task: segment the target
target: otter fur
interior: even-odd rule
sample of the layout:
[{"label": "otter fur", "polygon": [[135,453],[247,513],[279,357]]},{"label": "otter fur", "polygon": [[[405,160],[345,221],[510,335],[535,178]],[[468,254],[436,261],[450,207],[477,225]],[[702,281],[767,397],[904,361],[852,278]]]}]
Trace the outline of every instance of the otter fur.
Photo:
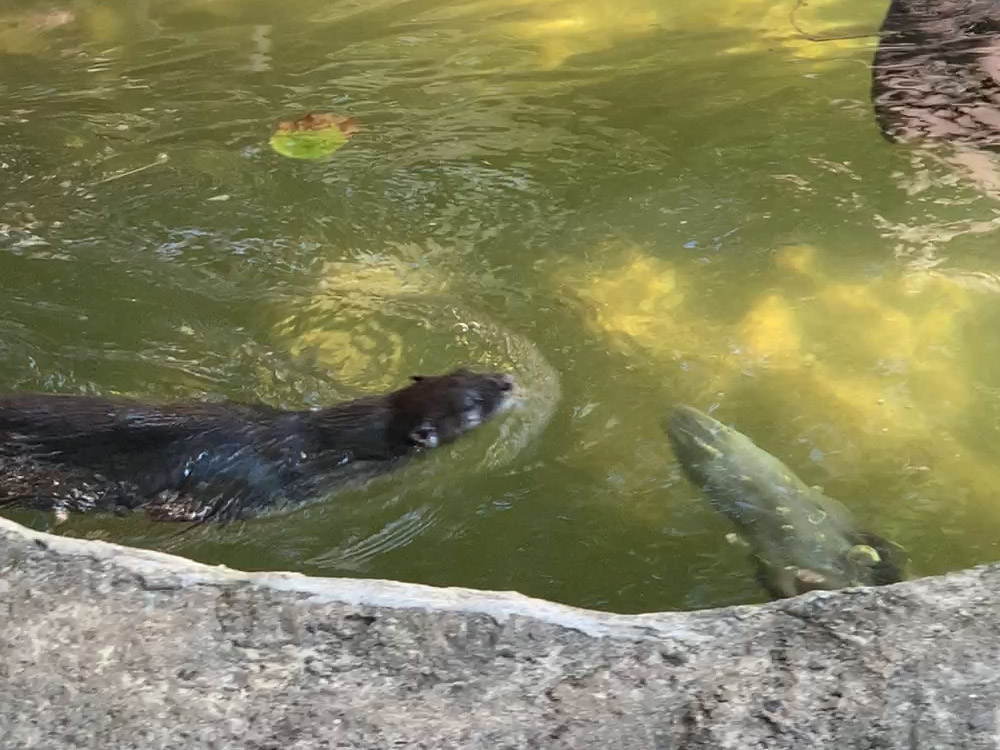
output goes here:
[{"label": "otter fur", "polygon": [[414,376],[410,385],[387,394],[356,399],[311,411],[288,411],[257,404],[199,402],[158,405],[126,399],[68,395],[23,394],[0,396],[0,506],[42,509],[61,513],[95,510],[120,512],[141,509],[157,520],[192,521],[244,519],[291,508],[325,497],[339,489],[394,470],[414,454],[450,443],[505,410],[513,403],[514,379],[502,373],[483,374],[461,369],[440,376]]}]

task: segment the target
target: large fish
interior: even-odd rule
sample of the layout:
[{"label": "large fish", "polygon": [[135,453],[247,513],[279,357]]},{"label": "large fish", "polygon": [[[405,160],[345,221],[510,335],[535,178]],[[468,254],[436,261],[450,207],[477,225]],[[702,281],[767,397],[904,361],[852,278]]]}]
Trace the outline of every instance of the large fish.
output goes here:
[{"label": "large fish", "polygon": [[836,589],[862,585],[883,585],[903,580],[906,555],[900,546],[859,527],[845,507],[799,479],[786,465],[754,444],[748,437],[691,407],[681,405],[673,412],[664,426],[674,452],[687,478],[703,491],[714,510],[734,524],[741,539],[750,547],[761,584],[776,598],[788,597],[817,589]]}]

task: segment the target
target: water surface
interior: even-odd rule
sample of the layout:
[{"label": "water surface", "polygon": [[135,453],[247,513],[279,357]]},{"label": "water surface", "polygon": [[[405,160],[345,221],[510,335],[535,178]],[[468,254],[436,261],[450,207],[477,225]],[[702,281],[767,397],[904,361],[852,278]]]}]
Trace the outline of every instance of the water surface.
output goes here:
[{"label": "water surface", "polygon": [[[628,612],[762,601],[743,552],[725,543],[727,529],[678,473],[658,420],[674,402],[691,403],[733,424],[851,508],[865,525],[907,546],[921,575],[996,559],[1000,387],[995,202],[938,162],[881,138],[870,110],[870,64],[884,7],[861,0],[831,0],[806,6],[750,0],[654,0],[296,2],[293,6],[249,0],[27,1],[0,10],[0,381],[4,389],[125,394],[148,398],[237,398],[297,408],[397,387],[412,373],[441,371],[463,363],[511,368],[533,393],[527,412],[383,481],[288,516],[195,531],[178,538],[142,518],[73,517],[62,532],[158,548],[229,566],[506,589],[578,605]],[[274,121],[310,110],[351,114],[364,129],[326,163],[295,162],[269,152],[266,141]],[[50,518],[15,516],[42,527]]]}]

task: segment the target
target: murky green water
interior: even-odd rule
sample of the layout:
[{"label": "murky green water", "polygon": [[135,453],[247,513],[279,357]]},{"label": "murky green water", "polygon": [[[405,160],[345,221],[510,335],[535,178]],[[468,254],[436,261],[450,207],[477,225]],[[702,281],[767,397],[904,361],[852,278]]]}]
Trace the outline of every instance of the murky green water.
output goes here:
[{"label": "murky green water", "polygon": [[[995,203],[935,162],[882,140],[870,112],[868,68],[875,38],[809,43],[792,26],[793,3],[503,0],[263,3],[256,0],[34,1],[0,8],[0,381],[4,389],[250,399],[297,407],[397,387],[412,372],[439,371],[464,363],[509,366],[534,394],[528,412],[392,477],[289,516],[192,532],[179,538],[141,518],[73,518],[64,533],[112,539],[230,565],[502,589],[618,612],[697,607],[762,600],[742,552],[724,542],[725,527],[681,477],[657,422],[676,400],[713,410],[853,509],[863,523],[910,548],[916,573],[928,574],[996,559],[1000,519],[998,314]],[[309,110],[353,114],[364,130],[328,163],[295,162],[270,153],[265,142],[274,121]],[[885,8],[864,0],[832,0],[796,11],[795,24],[811,34],[875,32]]]}]

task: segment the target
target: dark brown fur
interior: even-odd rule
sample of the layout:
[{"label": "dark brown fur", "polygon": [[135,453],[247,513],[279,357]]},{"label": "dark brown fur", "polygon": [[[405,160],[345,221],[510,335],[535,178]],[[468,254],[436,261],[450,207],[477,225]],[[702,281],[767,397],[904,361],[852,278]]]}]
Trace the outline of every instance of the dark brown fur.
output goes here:
[{"label": "dark brown fur", "polygon": [[336,489],[393,470],[414,453],[449,443],[506,408],[513,397],[513,379],[505,374],[477,374],[463,369],[442,376],[415,377],[408,387],[383,395],[350,401],[314,411],[285,411],[261,405],[196,403],[156,405],[123,399],[29,394],[0,397],[0,505],[64,511],[145,509],[154,519],[183,521],[228,520],[257,516],[324,497]]}]

